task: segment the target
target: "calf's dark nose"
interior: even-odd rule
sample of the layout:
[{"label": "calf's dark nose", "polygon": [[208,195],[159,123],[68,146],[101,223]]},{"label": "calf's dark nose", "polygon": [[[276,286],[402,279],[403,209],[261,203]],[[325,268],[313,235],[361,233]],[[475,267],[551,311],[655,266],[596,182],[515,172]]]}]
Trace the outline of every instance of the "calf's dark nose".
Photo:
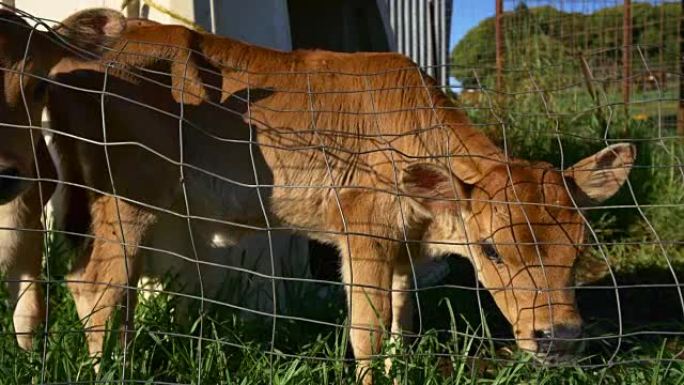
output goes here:
[{"label": "calf's dark nose", "polygon": [[537,353],[555,353],[557,352],[570,353],[578,343],[578,339],[582,334],[582,327],[579,325],[568,325],[563,324],[559,325],[556,325],[549,329],[539,330],[534,330],[534,338],[537,344]]}]

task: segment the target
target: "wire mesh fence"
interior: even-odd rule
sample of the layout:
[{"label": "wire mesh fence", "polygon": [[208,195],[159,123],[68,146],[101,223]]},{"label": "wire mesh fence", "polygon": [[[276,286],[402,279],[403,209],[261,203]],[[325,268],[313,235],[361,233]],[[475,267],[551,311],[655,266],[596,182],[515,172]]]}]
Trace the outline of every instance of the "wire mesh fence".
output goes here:
[{"label": "wire mesh fence", "polygon": [[[8,383],[350,383],[356,380],[406,383],[519,382],[540,381],[681,383],[683,306],[681,280],[682,147],[676,130],[680,5],[668,2],[632,3],[632,43],[623,45],[624,9],[616,2],[503,2],[503,54],[494,47],[495,18],[485,20],[455,48],[450,72],[462,86],[454,91],[440,86],[406,58],[392,54],[281,53],[146,21],[125,21],[111,10],[80,13],[60,24],[18,12],[0,14],[0,48],[4,89],[0,120],[0,262],[8,288],[2,310],[2,370]],[[336,247],[310,254],[304,236]],[[46,106],[50,122],[40,126],[42,108]],[[51,197],[54,216],[44,209]]]}]

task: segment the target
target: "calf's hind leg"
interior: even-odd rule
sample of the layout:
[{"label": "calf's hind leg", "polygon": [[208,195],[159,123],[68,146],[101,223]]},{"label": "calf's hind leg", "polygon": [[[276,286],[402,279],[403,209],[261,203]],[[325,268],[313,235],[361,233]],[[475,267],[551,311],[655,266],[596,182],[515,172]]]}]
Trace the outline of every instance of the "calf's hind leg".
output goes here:
[{"label": "calf's hind leg", "polygon": [[154,216],[146,211],[113,197],[100,196],[91,204],[94,241],[89,255],[85,255],[69,277],[69,287],[74,297],[79,316],[85,326],[89,351],[92,356],[99,356],[102,351],[107,324],[116,310],[123,319],[123,328],[122,339],[133,326],[132,322],[136,303],[136,288],[141,272],[142,263],[139,245],[145,233],[154,220]]}]

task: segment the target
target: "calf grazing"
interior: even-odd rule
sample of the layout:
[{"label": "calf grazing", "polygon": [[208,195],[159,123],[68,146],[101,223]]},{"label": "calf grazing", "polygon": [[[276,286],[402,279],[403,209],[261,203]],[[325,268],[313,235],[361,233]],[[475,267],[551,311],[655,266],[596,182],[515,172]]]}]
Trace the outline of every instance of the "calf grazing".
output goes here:
[{"label": "calf grazing", "polygon": [[[386,325],[396,334],[409,328],[411,262],[452,252],[469,257],[478,276],[512,326],[518,345],[549,361],[571,354],[582,327],[572,288],[573,268],[585,232],[580,206],[612,196],[627,178],[636,153],[630,144],[614,144],[562,172],[545,163],[512,159],[469,123],[468,119],[411,60],[394,53],[337,53],[321,51],[279,52],[171,25],[129,24],[119,13],[105,10],[89,10],[70,16],[56,32],[32,32],[16,15],[4,13],[0,29],[0,53],[6,69],[26,67],[23,84],[12,80],[17,72],[3,71],[5,90],[0,119],[4,124],[27,124],[16,96],[22,84],[33,115],[46,104],[58,135],[55,145],[63,157],[66,181],[88,186],[94,239],[91,251],[74,270],[71,286],[80,316],[87,322],[89,350],[96,354],[102,347],[102,328],[116,306],[123,305],[130,316],[136,296],[127,296],[126,285],[134,284],[151,257],[157,266],[179,259],[151,249],[161,249],[197,265],[207,234],[221,233],[233,241],[250,232],[284,227],[337,246],[341,254],[341,272],[347,289],[351,326],[350,336],[360,376],[380,346]],[[0,145],[4,168],[30,179],[34,166],[26,131],[12,131]],[[29,194],[31,183],[17,187],[4,187],[0,195],[17,200]],[[47,102],[42,97],[41,77],[60,83],[47,85]],[[80,46],[101,57],[91,59],[77,52]],[[27,57],[22,56],[31,36]]]}]

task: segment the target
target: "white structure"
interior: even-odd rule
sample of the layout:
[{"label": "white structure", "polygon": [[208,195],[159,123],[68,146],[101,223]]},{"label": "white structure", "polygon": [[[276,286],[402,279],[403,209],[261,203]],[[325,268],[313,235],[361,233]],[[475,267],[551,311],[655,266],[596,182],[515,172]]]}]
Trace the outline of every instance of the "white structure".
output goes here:
[{"label": "white structure", "polygon": [[[185,24],[184,19],[202,26],[205,30],[257,44],[285,50],[291,50],[287,4],[287,0],[258,0],[254,1],[234,0],[162,0],[142,1],[138,0],[130,3],[140,5],[139,16],[167,24]],[[37,17],[59,21],[80,10],[95,7],[105,7],[121,10],[122,0],[61,0],[57,1],[43,0],[4,0],[5,4],[12,5]],[[164,12],[166,9],[173,12]],[[172,14],[180,17],[173,17]]]}]

